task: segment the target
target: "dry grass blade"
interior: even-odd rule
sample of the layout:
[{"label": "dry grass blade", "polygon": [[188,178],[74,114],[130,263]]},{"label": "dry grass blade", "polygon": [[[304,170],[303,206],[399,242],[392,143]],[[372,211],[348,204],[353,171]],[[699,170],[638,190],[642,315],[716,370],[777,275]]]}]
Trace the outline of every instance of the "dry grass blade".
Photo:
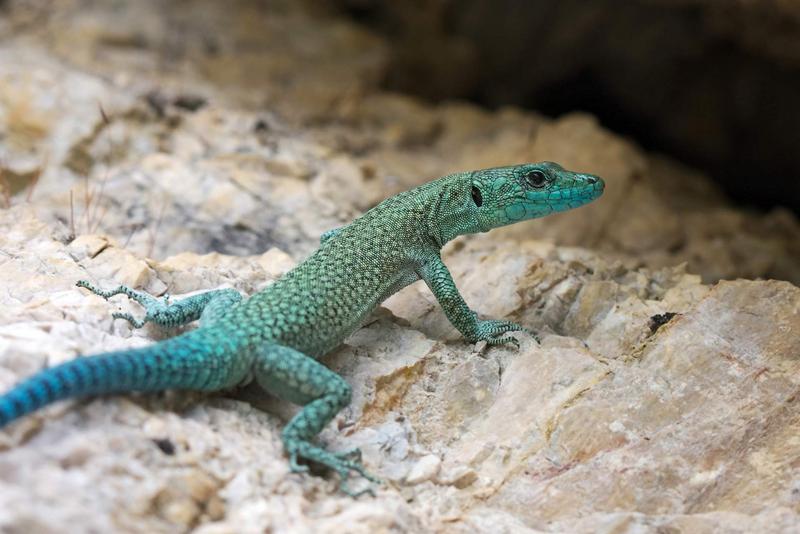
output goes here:
[{"label": "dry grass blade", "polygon": [[94,214],[89,217],[90,224],[87,229],[88,233],[93,233],[99,227],[102,220],[108,209],[106,205],[102,207],[102,211],[98,212],[101,208],[101,201],[104,197],[105,187],[108,180],[109,172],[108,167],[106,167],[100,186],[99,192],[97,196],[97,200],[95,203],[95,207]]}]

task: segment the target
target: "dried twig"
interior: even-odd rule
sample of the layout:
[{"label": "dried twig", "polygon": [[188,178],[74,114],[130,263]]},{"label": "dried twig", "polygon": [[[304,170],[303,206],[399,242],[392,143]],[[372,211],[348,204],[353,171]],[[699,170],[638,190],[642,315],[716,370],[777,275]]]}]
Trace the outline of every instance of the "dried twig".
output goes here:
[{"label": "dried twig", "polygon": [[105,172],[102,178],[93,216],[90,217],[90,221],[95,222],[87,228],[88,233],[93,233],[99,226],[104,216],[107,212],[107,205],[102,207],[102,211],[98,215],[98,211],[101,207],[101,201],[104,197],[104,192],[106,184],[108,180],[109,170],[107,166]]},{"label": "dried twig", "polygon": [[101,117],[103,121],[106,125],[110,124],[110,120],[103,107],[101,102],[98,101],[98,106]]}]

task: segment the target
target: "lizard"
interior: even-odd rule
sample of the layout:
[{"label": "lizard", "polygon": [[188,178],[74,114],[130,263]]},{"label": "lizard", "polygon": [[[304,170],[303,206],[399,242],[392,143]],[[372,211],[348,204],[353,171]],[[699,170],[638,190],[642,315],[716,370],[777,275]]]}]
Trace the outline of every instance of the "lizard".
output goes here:
[{"label": "lizard", "polygon": [[[146,347],[80,357],[38,372],[0,396],[0,427],[57,400],[135,391],[148,392],[172,389],[207,391],[226,390],[253,380],[264,390],[303,407],[285,426],[280,434],[291,472],[308,472],[307,461],[319,463],[338,473],[340,490],[353,497],[372,491],[372,485],[381,482],[363,467],[359,449],[334,454],[314,442],[316,436],[351,400],[351,386],[340,376],[317,360],[341,344],[384,299],[417,280],[424,279],[447,317],[469,343],[485,341],[489,346],[520,342],[508,333],[526,330],[522,325],[503,319],[479,319],[461,296],[441,255],[441,248],[456,236],[480,232],[574,208],[591,202],[604,193],[604,181],[597,176],[569,171],[552,162],[538,162],[450,174],[384,200],[348,224],[322,234],[318,250],[267,287],[245,299],[234,288],[216,289],[171,302],[123,285],[107,292],[82,279],[76,284],[106,299],[121,293],[144,307],[145,316],[140,320],[127,313],[114,313],[112,317],[129,321],[136,329],[149,322],[164,327],[177,327],[199,319],[199,327]],[[368,488],[355,492],[347,481],[355,472],[368,481]]]}]

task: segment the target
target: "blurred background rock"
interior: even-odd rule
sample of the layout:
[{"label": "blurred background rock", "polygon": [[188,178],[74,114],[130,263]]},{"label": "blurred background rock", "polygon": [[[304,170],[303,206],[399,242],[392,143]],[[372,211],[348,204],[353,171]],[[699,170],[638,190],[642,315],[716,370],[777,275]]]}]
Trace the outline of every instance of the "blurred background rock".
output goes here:
[{"label": "blurred background rock", "polygon": [[[388,195],[446,172],[548,158],[601,175],[610,182],[605,201],[580,212],[509,229],[508,235],[558,239],[560,243],[588,245],[643,265],[662,266],[684,262],[707,281],[737,277],[800,280],[798,145],[800,117],[800,13],[792,3],[683,1],[585,2],[376,1],[296,2],[236,0],[223,5],[205,0],[118,2],[83,0],[6,0],[0,4],[0,120],[3,126],[0,165],[7,196],[28,197],[35,180],[37,204],[51,203],[53,218],[75,220],[77,197],[92,188],[114,207],[94,212],[105,231],[142,253],[160,257],[185,250],[253,253],[275,244],[290,252],[309,252],[321,230],[345,221]],[[236,188],[250,191],[249,202],[231,201]],[[264,192],[281,184],[283,198]],[[180,176],[177,190],[163,176]],[[69,215],[69,190],[73,190],[73,209]],[[265,170],[283,180],[265,179]]]}]

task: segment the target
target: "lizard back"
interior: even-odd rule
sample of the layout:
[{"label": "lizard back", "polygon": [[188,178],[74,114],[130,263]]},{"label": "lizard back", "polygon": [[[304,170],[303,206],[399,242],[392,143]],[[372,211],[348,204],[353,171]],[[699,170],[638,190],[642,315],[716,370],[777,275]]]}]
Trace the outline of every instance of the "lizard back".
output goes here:
[{"label": "lizard back", "polygon": [[333,349],[361,325],[368,315],[386,298],[403,287],[419,279],[416,271],[417,263],[410,242],[426,247],[424,235],[420,233],[420,218],[423,211],[407,198],[400,196],[388,199],[341,229],[308,258],[265,289],[240,304],[223,317],[219,326],[236,329],[236,325],[251,325],[244,334],[250,343],[274,342],[291,347],[315,357],[321,356]]}]

